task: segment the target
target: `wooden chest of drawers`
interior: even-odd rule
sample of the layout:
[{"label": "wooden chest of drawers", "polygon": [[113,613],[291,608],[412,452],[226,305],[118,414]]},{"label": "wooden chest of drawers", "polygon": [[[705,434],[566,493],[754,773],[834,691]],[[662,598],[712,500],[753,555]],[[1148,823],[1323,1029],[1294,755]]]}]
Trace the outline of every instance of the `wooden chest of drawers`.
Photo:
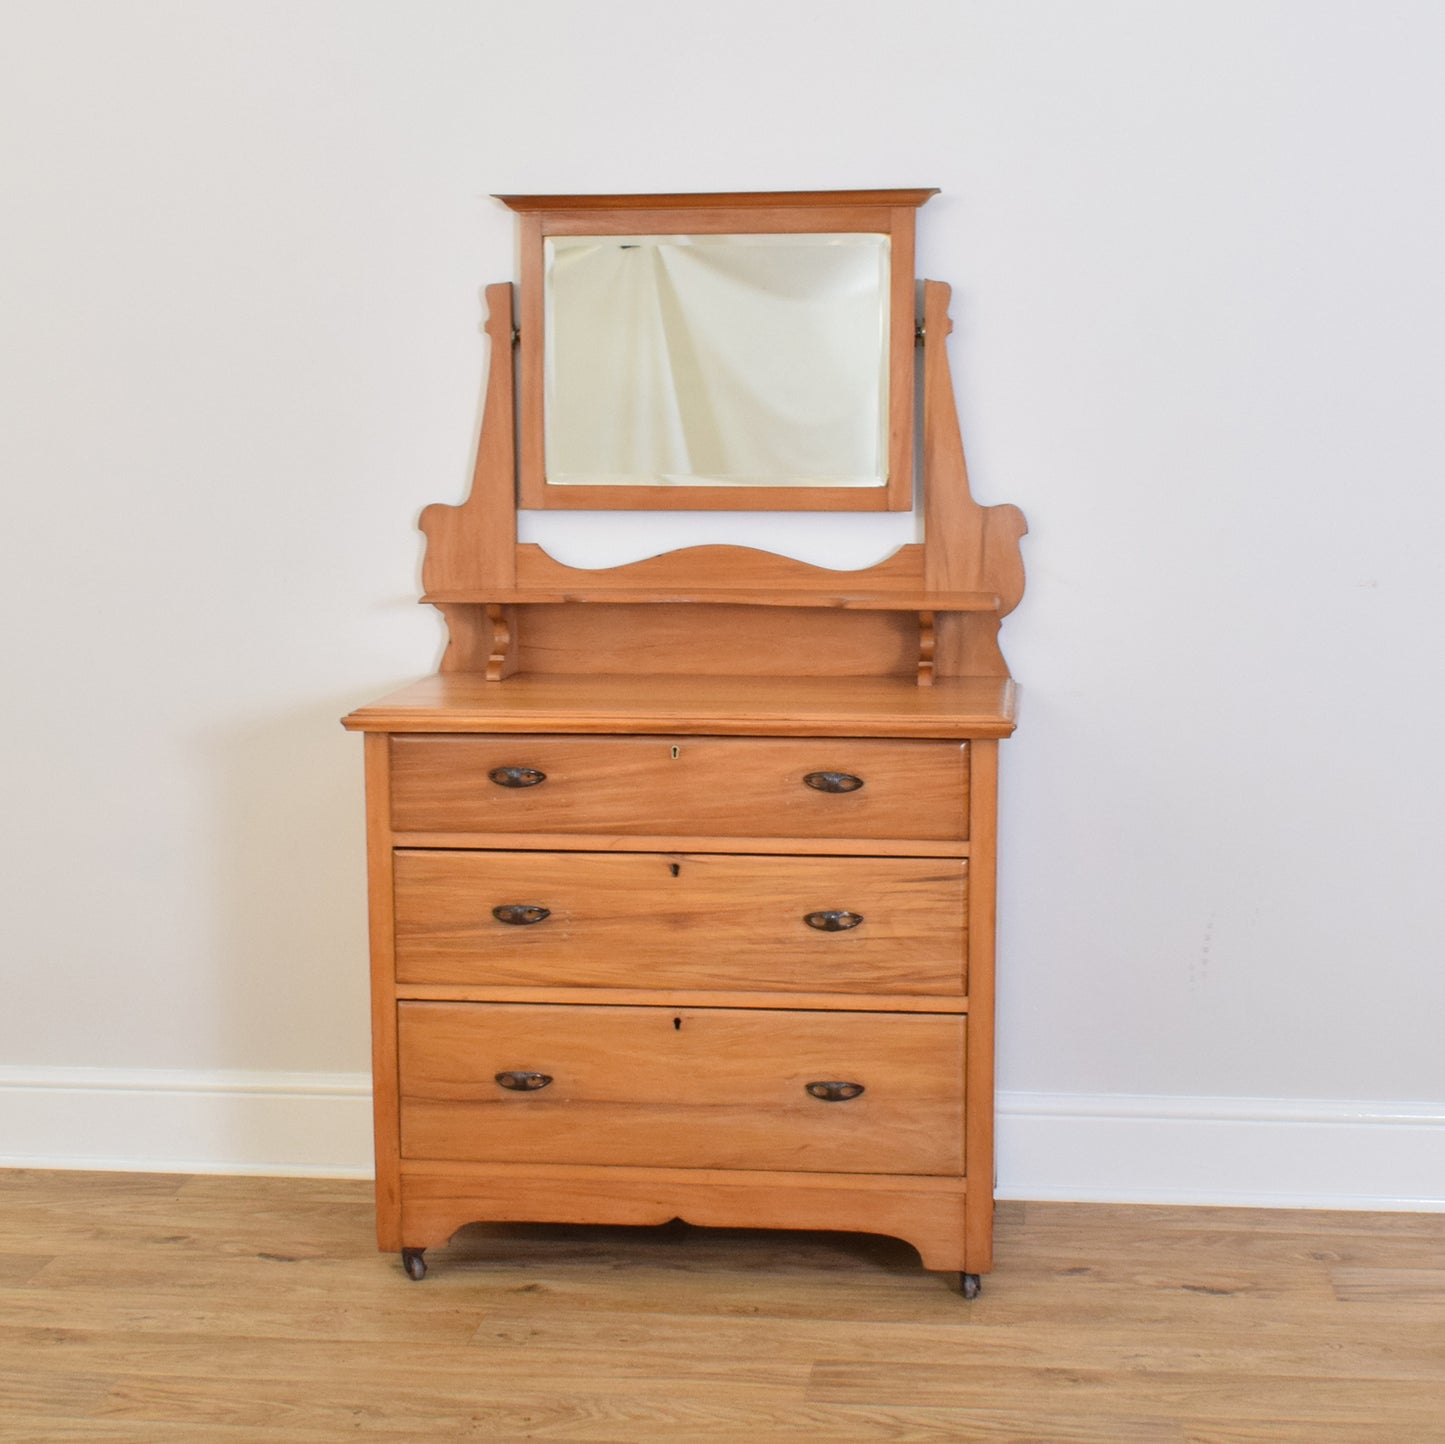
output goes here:
[{"label": "wooden chest of drawers", "polygon": [[[1013,690],[997,633],[1023,594],[1020,511],[972,499],[947,364],[949,286],[913,276],[914,214],[931,190],[506,197],[520,218],[522,288],[488,287],[490,360],[472,490],[462,503],[425,508],[423,583],[449,638],[436,675],[345,719],[366,734],[378,1236],[420,1278],[423,1252],[471,1221],[665,1223],[876,1231],[910,1240],[930,1269],[961,1271],[969,1297],[992,1260],[994,828],[998,741],[1013,732]],[[848,571],[712,539],[612,566],[575,568],[519,537],[518,503],[529,509],[800,513],[855,513],[915,510],[923,538]],[[789,263],[740,289],[702,287],[712,303],[654,290],[662,241],[712,265],[786,251]],[[556,247],[612,266],[609,283],[577,300]],[[611,325],[597,318],[624,294],[647,302]],[[746,294],[762,325],[734,328],[731,302]],[[869,258],[837,282],[833,262]]]},{"label": "wooden chest of drawers", "polygon": [[[686,682],[669,685],[686,725],[644,735],[620,730],[646,710],[655,727],[659,686],[599,717],[597,678],[587,686],[587,715],[541,700],[523,677],[504,688],[440,677],[347,719],[367,732],[380,1242],[421,1271],[420,1254],[471,1221],[666,1222],[880,1231],[912,1241],[927,1267],[976,1275],[990,1268],[992,1148],[992,898],[996,738],[1012,727],[1007,685],[813,682],[834,709],[833,734],[784,736],[800,687],[777,685],[754,698],[753,735],[726,735],[736,710],[685,704]],[[898,704],[863,718],[851,707],[860,688]],[[914,736],[861,736],[894,725]]]}]

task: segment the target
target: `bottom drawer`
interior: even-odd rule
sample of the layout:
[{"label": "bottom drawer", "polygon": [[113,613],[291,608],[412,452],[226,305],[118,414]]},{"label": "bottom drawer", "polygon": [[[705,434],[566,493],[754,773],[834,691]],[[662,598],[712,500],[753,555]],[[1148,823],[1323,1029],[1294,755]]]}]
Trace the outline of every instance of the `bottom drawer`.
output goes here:
[{"label": "bottom drawer", "polygon": [[[417,1002],[398,1003],[401,1154],[404,1158],[869,1173],[955,1175],[962,1174],[964,1017],[952,1015]],[[861,1092],[834,1101],[814,1095],[811,1084],[862,1084]]]}]

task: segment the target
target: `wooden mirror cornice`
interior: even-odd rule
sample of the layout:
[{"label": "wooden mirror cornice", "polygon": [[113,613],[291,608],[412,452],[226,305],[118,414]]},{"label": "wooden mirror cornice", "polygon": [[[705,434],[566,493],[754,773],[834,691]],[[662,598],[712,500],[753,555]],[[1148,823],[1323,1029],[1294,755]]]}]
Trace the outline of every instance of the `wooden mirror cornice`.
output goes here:
[{"label": "wooden mirror cornice", "polygon": [[[421,1279],[424,1254],[470,1222],[658,1223],[877,1231],[909,1240],[929,1269],[960,1272],[966,1298],[992,1266],[994,913],[998,742],[1014,730],[1014,693],[997,632],[1022,595],[1021,512],[971,498],[946,351],[949,286],[912,278],[914,217],[931,190],[760,194],[502,198],[521,219],[521,306],[507,283],[487,287],[490,362],[473,486],[463,503],[425,508],[424,599],[442,612],[449,636],[438,673],[345,718],[366,740],[378,1242]],[[808,247],[851,246],[868,279],[865,469],[736,470],[710,465],[685,474],[548,468],[545,269],[547,238],[604,237],[664,273],[663,248],[707,237],[681,265],[713,265],[718,237],[767,252],[777,236],[805,236],[783,266],[828,268]],[[738,545],[695,545],[617,567],[577,569],[518,539],[518,506],[763,511],[805,528],[822,512],[906,509],[919,489],[924,538],[863,569],[837,570]]]}]

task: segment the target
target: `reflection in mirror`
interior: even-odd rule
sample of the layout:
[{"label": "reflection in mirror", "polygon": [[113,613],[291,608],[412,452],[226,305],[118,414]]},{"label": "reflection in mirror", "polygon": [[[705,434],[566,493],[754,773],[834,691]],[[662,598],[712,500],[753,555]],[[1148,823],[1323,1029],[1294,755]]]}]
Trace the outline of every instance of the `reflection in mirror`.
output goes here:
[{"label": "reflection in mirror", "polygon": [[545,239],[545,477],[551,485],[883,486],[888,472],[889,237],[881,234],[834,234],[552,236]]}]

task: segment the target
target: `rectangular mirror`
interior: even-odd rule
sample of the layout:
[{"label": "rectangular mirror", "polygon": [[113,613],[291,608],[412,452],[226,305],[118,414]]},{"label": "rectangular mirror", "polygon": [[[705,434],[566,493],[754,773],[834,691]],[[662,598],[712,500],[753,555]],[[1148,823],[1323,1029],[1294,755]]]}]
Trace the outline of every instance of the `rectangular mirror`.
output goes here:
[{"label": "rectangular mirror", "polygon": [[915,294],[913,255],[915,214],[932,190],[499,197],[520,216],[521,274],[517,362],[519,503],[523,509],[908,511],[913,497]]},{"label": "rectangular mirror", "polygon": [[883,487],[888,478],[890,239],[886,234],[817,234],[557,236],[544,241],[545,481],[555,486]]}]

